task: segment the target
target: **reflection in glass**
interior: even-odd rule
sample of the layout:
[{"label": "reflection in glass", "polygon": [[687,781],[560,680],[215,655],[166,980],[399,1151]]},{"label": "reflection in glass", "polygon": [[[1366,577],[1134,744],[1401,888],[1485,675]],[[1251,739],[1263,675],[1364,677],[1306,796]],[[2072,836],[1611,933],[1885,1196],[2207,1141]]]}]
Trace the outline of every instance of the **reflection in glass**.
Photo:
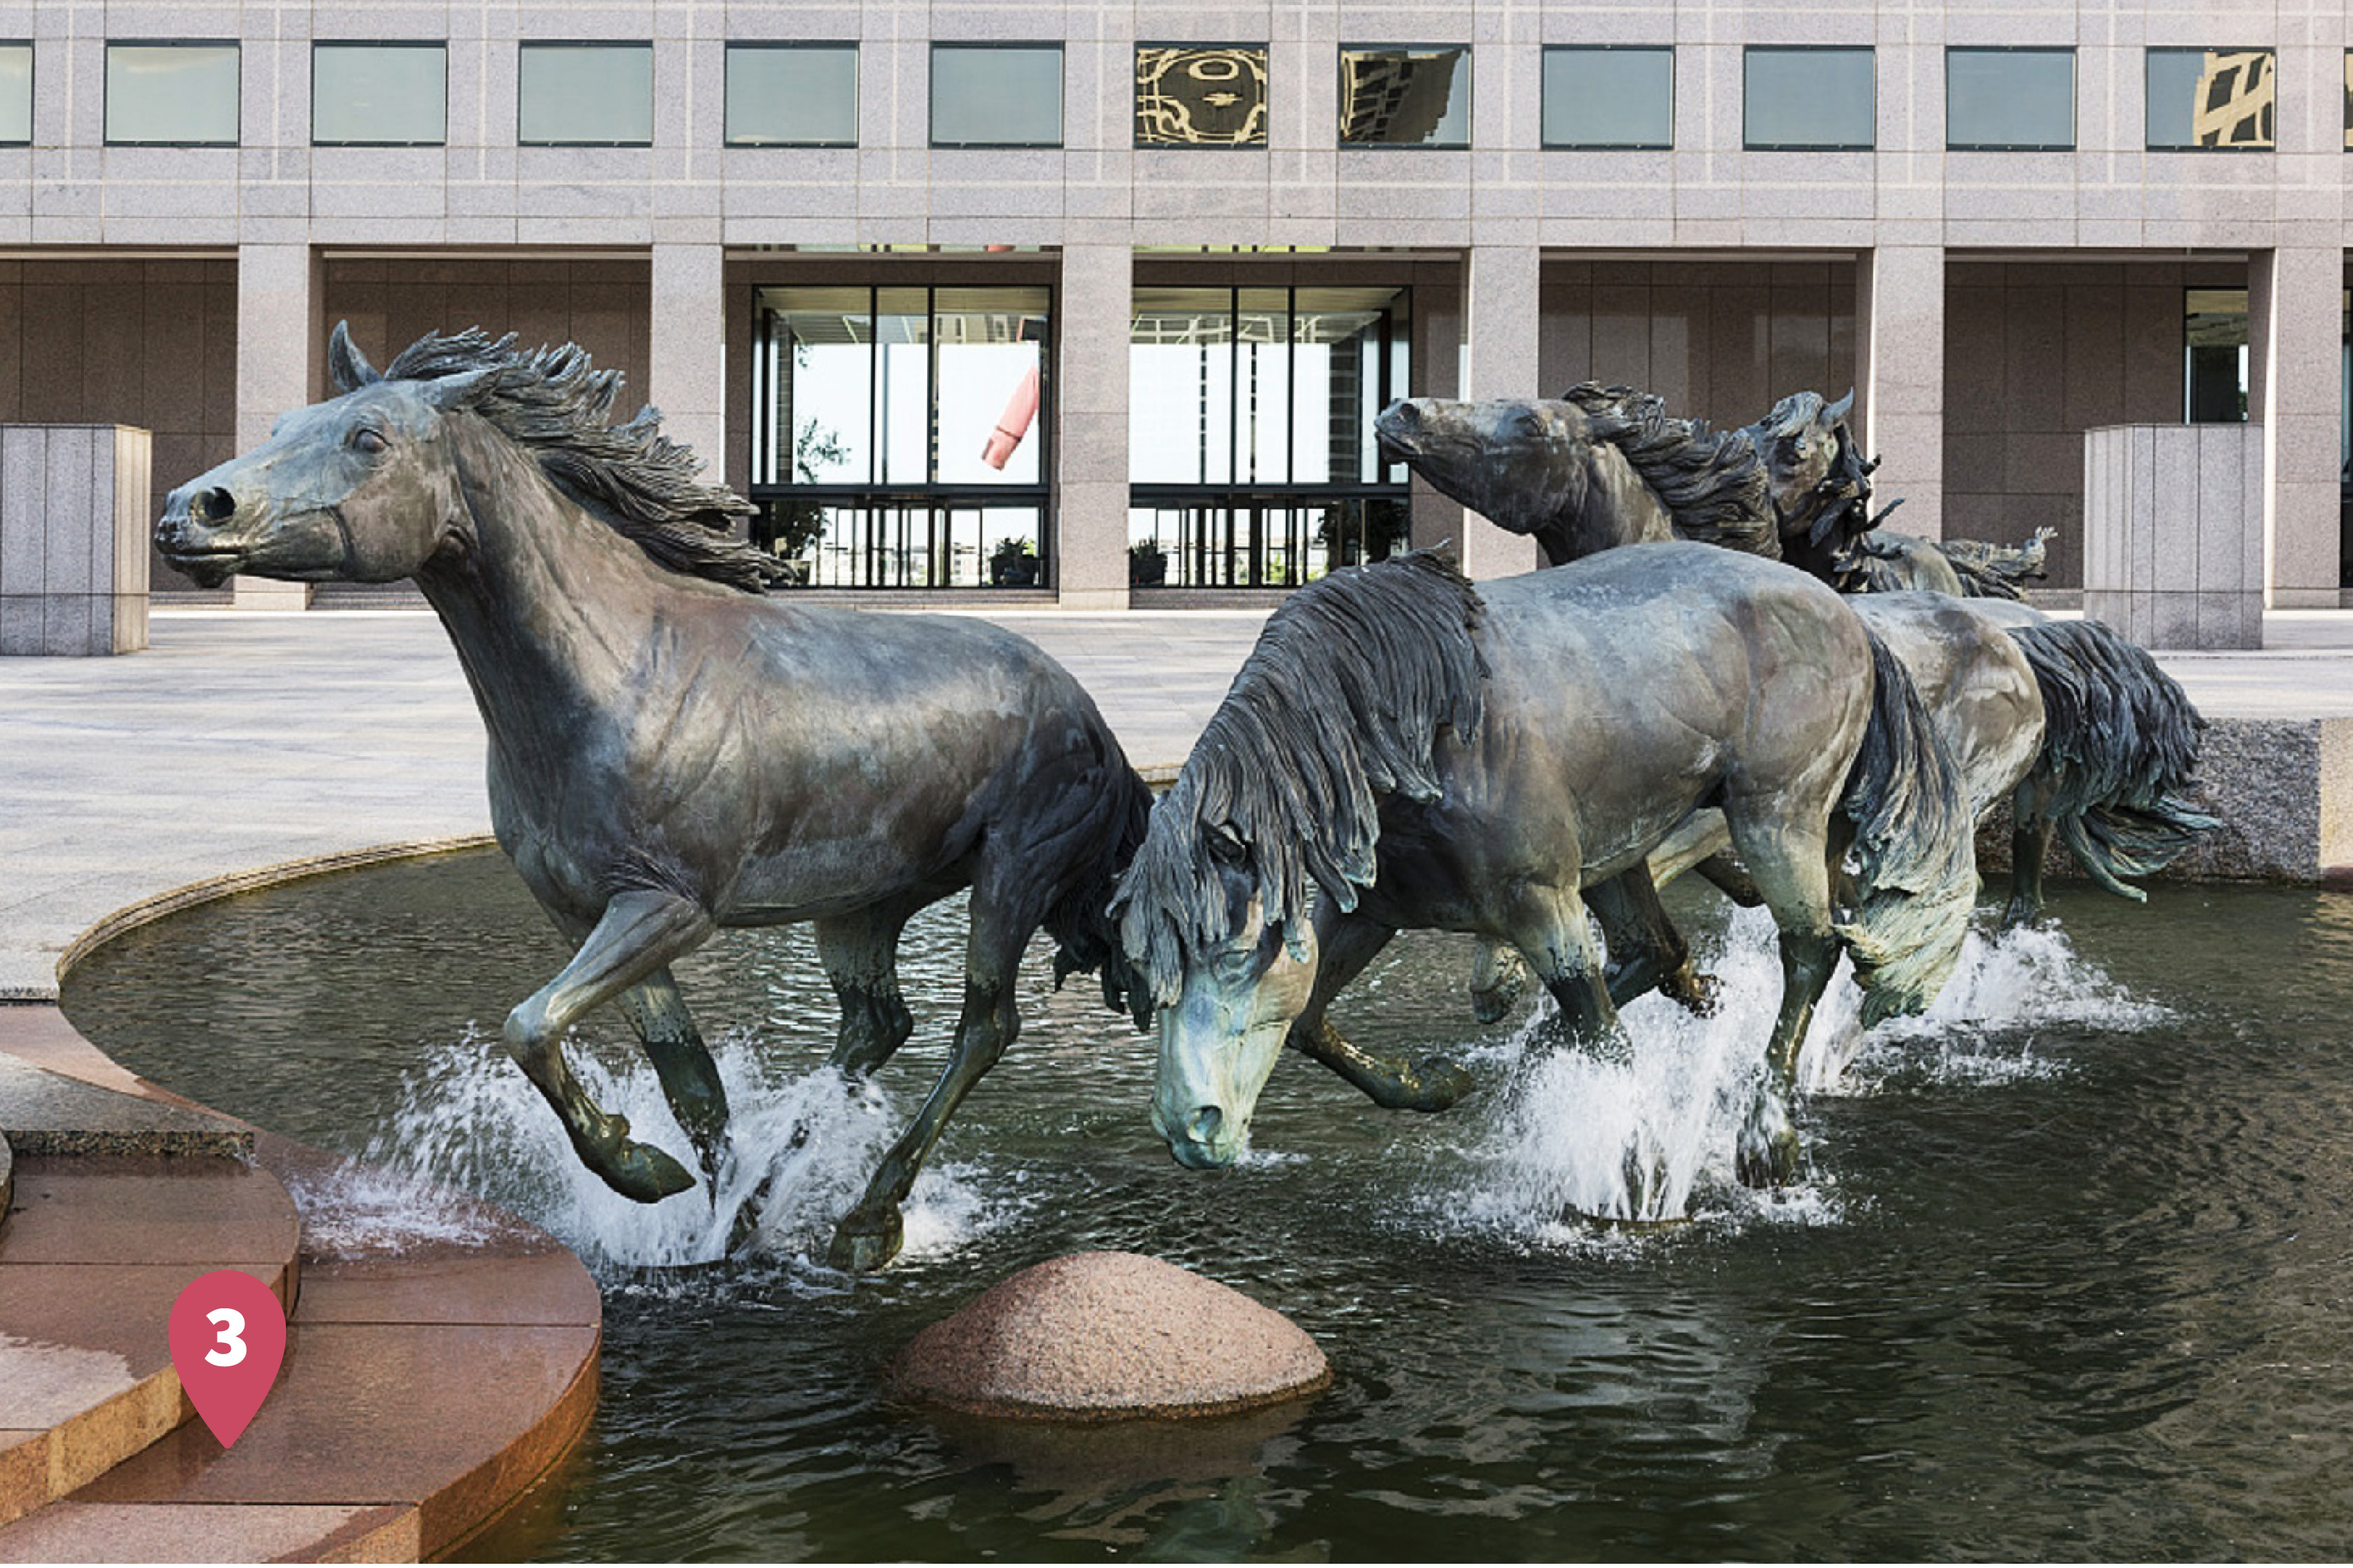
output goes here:
[{"label": "reflection in glass", "polygon": [[1672,145],[1674,52],[1672,47],[1556,47],[1546,48],[1544,55],[1542,142],[1547,148],[1670,149]]},{"label": "reflection in glass", "polygon": [[525,145],[651,145],[652,137],[652,50],[650,45],[631,43],[526,43],[520,46],[518,88],[518,140]]},{"label": "reflection in glass", "polygon": [[1267,92],[1268,50],[1264,46],[1145,45],[1135,49],[1135,145],[1142,146],[1264,147],[1267,143]]},{"label": "reflection in glass", "polygon": [[105,140],[111,143],[204,145],[236,145],[239,132],[239,52],[237,43],[108,44],[106,53]]},{"label": "reflection in glass", "polygon": [[1747,148],[1811,151],[1869,150],[1875,145],[1873,52],[1870,47],[1782,47],[1753,46],[1745,52],[1744,139]]},{"label": "reflection in glass", "polygon": [[1372,419],[1407,386],[1408,292],[1384,287],[1201,288],[1145,286],[1134,289],[1130,383],[1131,586],[1283,587],[1313,580],[1336,565],[1387,554],[1404,539],[1406,484],[1402,468],[1382,462],[1372,440]]},{"label": "reflection in glass", "polygon": [[1410,146],[1461,149],[1469,146],[1470,104],[1470,51],[1467,46],[1431,47],[1344,47],[1340,53],[1340,142],[1345,145]]},{"label": "reflection in glass", "polygon": [[1062,142],[1062,54],[1060,45],[991,46],[934,43],[931,58],[931,142],[935,147],[995,146],[1060,147]]},{"label": "reflection in glass", "polygon": [[2071,49],[1950,48],[1947,54],[1947,145],[1952,148],[1990,150],[2068,150],[2075,144],[2074,52]]},{"label": "reflection in glass", "polygon": [[2353,50],[2348,50],[2344,58],[2345,110],[2345,144],[2348,150],[2353,150]]},{"label": "reflection in glass", "polygon": [[857,142],[857,45],[791,45],[729,44],[726,48],[725,141],[732,146],[854,146]]},{"label": "reflection in glass", "polygon": [[442,145],[447,140],[447,50],[443,44],[363,44],[321,42],[313,45],[312,140],[315,144]]},{"label": "reflection in glass", "polygon": [[866,587],[1029,586],[1043,584],[1047,555],[1044,376],[1048,364],[1048,290],[1040,286],[769,288],[760,290],[753,497],[763,508],[753,536],[816,585]]},{"label": "reflection in glass", "polygon": [[2185,292],[2185,419],[2189,423],[2238,423],[2246,420],[2248,347],[2248,291],[2244,289],[2189,289]]},{"label": "reflection in glass", "polygon": [[2152,150],[2229,149],[2270,150],[2274,146],[2275,55],[2270,50],[2210,50],[2150,48],[2146,56],[2147,145]]},{"label": "reflection in glass", "polygon": [[31,141],[33,48],[30,43],[0,44],[0,144],[25,144]]}]

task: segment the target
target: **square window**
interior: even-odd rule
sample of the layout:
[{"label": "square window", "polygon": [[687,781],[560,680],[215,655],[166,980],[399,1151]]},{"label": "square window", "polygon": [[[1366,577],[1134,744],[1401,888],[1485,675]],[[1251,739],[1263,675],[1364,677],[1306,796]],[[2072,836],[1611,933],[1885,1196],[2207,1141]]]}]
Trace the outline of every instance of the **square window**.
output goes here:
[{"label": "square window", "polygon": [[173,42],[108,43],[106,49],[105,141],[110,144],[237,145],[239,134],[239,47],[233,41],[178,41]]},{"label": "square window", "polygon": [[726,49],[725,141],[731,146],[799,147],[854,147],[858,142],[858,48],[855,43],[729,44]]},{"label": "square window", "polygon": [[2075,144],[2075,61],[2073,49],[1956,48],[1947,50],[1947,147],[1961,150],[2073,150]]},{"label": "square window", "polygon": [[1670,149],[1673,144],[1673,49],[1669,47],[1556,47],[1544,50],[1542,144],[1547,148]]},{"label": "square window", "polygon": [[1471,66],[1469,46],[1348,46],[1340,49],[1339,143],[1347,146],[1395,146],[1460,150],[1470,146]]},{"label": "square window", "polygon": [[444,145],[447,133],[447,48],[441,43],[392,43],[319,42],[313,45],[312,97],[312,142],[319,145]]},{"label": "square window", "polygon": [[931,52],[930,142],[936,147],[1017,147],[1056,148],[1062,145],[1063,60],[1060,44],[987,45],[934,43]]},{"label": "square window", "polygon": [[529,42],[520,45],[518,83],[518,141],[523,145],[588,145],[649,146],[652,141],[652,47],[646,43]]},{"label": "square window", "polygon": [[2146,145],[2151,150],[2187,151],[2213,150],[2271,151],[2274,146],[2275,55],[2269,49],[2149,48],[2146,55]]},{"label": "square window", "polygon": [[34,62],[33,45],[27,41],[0,42],[0,145],[23,145],[30,143],[32,129],[32,80]]},{"label": "square window", "polygon": [[1744,142],[1748,150],[1866,151],[1875,147],[1874,53],[1871,47],[1750,46],[1745,52]]},{"label": "square window", "polygon": [[1269,48],[1263,45],[1139,45],[1135,51],[1134,144],[1139,147],[1266,147]]}]

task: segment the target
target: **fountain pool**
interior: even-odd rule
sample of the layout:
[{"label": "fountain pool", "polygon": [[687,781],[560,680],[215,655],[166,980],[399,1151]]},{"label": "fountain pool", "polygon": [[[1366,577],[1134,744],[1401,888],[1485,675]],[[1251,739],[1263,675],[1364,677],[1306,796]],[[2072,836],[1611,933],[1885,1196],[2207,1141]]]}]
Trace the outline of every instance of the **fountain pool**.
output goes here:
[{"label": "fountain pool", "polygon": [[[1672,1062],[1697,1089],[1541,1060],[1525,1016],[1482,1034],[1463,1002],[1467,942],[1405,940],[1335,1010],[1344,1030],[1388,1051],[1457,1043],[1490,1087],[1442,1118],[1384,1114],[1303,1061],[1279,1068],[1241,1168],[1182,1172],[1147,1127],[1151,1047],[1080,991],[1050,994],[1041,949],[1025,971],[1025,1037],[961,1111],[910,1208],[908,1254],[883,1277],[853,1280],[818,1268],[825,1231],[938,1067],[955,989],[961,919],[935,912],[911,930],[904,970],[920,1031],[876,1089],[853,1097],[821,1070],[835,1010],[803,931],[729,934],[681,970],[738,1104],[739,1189],[775,1164],[780,1195],[750,1257],[712,1264],[727,1220],[691,1197],[640,1210],[576,1170],[548,1111],[496,1046],[498,1022],[564,955],[503,859],[484,852],[307,882],[209,906],[124,936],[72,973],[64,1005],[84,1034],[148,1078],[316,1145],[440,1172],[552,1229],[586,1257],[607,1292],[603,1403],[586,1448],[480,1552],[561,1558],[2342,1557],[2353,1552],[2353,1063],[2342,1019],[2353,987],[2353,899],[2288,889],[2165,887],[2146,910],[2063,889],[2065,933],[1977,942],[1936,1015],[1852,1038],[1851,1002],[1818,1027],[1802,1113],[1811,1179],[1776,1203],[1731,1184],[1727,1113],[1774,997],[1767,926],[1723,921],[1700,893],[1675,906],[1728,984],[1725,1015],[1704,1026],[1653,1000],[1628,1016],[1647,1062]],[[881,1394],[881,1369],[917,1330],[1019,1266],[1082,1247],[1148,1251],[1250,1292],[1318,1337],[1339,1382],[1304,1407],[1199,1426],[1069,1434],[944,1422]],[[1694,1224],[1644,1235],[1563,1223],[1562,1205],[1599,1202],[1628,1121],[1659,1131]],[[314,1246],[397,1247],[406,1214],[396,1184],[303,1194]],[[586,1034],[604,1082],[646,1134],[684,1152],[616,1016]]]}]

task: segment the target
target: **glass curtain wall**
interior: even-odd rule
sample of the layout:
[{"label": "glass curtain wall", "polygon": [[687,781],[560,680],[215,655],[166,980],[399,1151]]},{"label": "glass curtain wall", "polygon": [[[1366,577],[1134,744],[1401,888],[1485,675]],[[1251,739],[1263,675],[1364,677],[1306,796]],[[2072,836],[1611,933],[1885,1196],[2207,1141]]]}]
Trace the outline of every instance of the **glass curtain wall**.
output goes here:
[{"label": "glass curtain wall", "polygon": [[1134,292],[1130,391],[1130,580],[1132,587],[1282,588],[1312,581],[1340,566],[1385,557],[1406,545],[1409,519],[1405,469],[1382,461],[1373,441],[1373,418],[1407,386],[1410,291],[1375,287],[1175,288],[1138,286]]},{"label": "glass curtain wall", "polygon": [[799,584],[828,587],[910,589],[1042,586],[1052,581],[1048,480],[1050,291],[1045,286],[948,287],[921,286],[773,287],[758,290],[754,448],[754,540],[785,562]]}]

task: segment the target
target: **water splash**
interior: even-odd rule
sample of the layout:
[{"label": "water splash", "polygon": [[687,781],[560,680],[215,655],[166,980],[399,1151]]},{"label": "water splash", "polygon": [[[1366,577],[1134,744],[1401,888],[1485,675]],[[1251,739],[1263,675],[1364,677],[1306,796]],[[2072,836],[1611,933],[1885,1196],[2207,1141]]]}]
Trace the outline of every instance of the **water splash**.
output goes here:
[{"label": "water splash", "polygon": [[[835,1225],[859,1197],[904,1121],[880,1085],[847,1081],[828,1067],[800,1074],[784,1071],[746,1032],[722,1037],[712,1047],[733,1112],[713,1198],[703,1185],[655,1205],[640,1205],[613,1192],[580,1164],[552,1110],[495,1040],[470,1027],[457,1041],[434,1050],[405,1081],[402,1100],[365,1152],[369,1162],[455,1185],[510,1208],[558,1237],[600,1269],[690,1267],[725,1259],[746,1205],[758,1217],[747,1250],[767,1257],[822,1257]],[[903,1210],[905,1258],[953,1250],[1003,1221],[1003,1210],[967,1169],[942,1163],[924,1170]],[[632,1135],[691,1162],[690,1143],[670,1113],[651,1068],[631,1051],[617,1065],[575,1042],[566,1048],[575,1074],[595,1100],[629,1119]]]}]

